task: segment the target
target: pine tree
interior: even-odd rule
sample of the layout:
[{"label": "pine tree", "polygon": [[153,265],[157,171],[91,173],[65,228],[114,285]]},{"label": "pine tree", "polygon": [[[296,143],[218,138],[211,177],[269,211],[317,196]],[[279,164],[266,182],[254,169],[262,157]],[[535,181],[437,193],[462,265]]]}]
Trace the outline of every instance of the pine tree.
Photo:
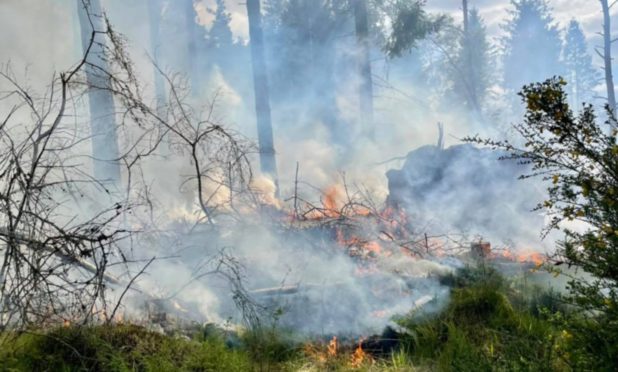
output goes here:
[{"label": "pine tree", "polygon": [[592,66],[592,58],[588,51],[586,39],[579,24],[576,20],[571,20],[566,31],[563,53],[563,57],[565,68],[565,77],[568,83],[569,92],[572,106],[576,107],[580,106],[582,102],[591,102],[593,95],[593,89],[600,81],[598,71]]},{"label": "pine tree", "polygon": [[208,37],[209,47],[214,48],[224,48],[233,45],[233,34],[230,27],[231,15],[227,10],[225,3],[225,0],[216,0],[216,8],[214,9],[209,8],[208,12],[214,16],[214,21],[208,33]]},{"label": "pine tree", "polygon": [[442,15],[436,17],[428,14],[425,10],[425,2],[418,0],[414,1],[402,0],[394,1],[394,9],[391,29],[392,29],[385,46],[384,50],[391,58],[400,56],[414,49],[420,41],[430,34],[438,31],[449,21],[449,17]]},{"label": "pine tree", "polygon": [[555,75],[560,75],[562,71],[560,62],[561,46],[562,45],[559,31],[552,18],[546,0],[510,0],[514,9],[510,11],[511,19],[503,26],[508,35],[503,39],[505,48],[504,61],[504,80],[505,88],[515,92],[520,90],[523,86],[531,82],[542,81]]},{"label": "pine tree", "polygon": [[452,69],[453,91],[464,103],[467,108],[480,112],[490,84],[491,75],[490,70],[491,50],[491,46],[487,38],[486,28],[480,15],[477,9],[474,8],[469,11],[467,19],[467,24],[460,40],[460,45],[456,60]]}]

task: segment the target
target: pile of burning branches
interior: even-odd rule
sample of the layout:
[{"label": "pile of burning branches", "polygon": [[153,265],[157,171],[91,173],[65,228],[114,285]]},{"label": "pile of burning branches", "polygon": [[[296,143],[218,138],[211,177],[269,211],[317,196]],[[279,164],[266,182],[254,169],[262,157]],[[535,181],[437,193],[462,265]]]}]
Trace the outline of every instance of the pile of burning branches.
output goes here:
[{"label": "pile of burning branches", "polygon": [[465,234],[441,235],[429,235],[421,227],[413,225],[415,221],[410,221],[405,209],[398,206],[378,202],[366,188],[356,185],[353,190],[348,184],[343,173],[340,182],[323,190],[319,203],[313,203],[299,195],[299,179],[295,180],[294,195],[286,200],[292,204],[291,211],[285,214],[286,221],[293,228],[317,227],[330,231],[330,235],[340,246],[345,247],[350,255],[365,259],[383,255],[403,254],[415,258],[427,258],[451,255],[458,255],[469,250],[469,243]]}]

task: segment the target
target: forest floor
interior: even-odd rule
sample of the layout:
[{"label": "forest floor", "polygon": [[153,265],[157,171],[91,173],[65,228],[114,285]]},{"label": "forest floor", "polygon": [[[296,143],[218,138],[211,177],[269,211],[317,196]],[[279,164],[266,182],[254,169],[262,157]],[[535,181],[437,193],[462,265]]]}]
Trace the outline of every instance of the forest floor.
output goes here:
[{"label": "forest floor", "polygon": [[232,338],[211,326],[198,329],[189,337],[185,335],[164,335],[139,326],[125,324],[85,327],[73,326],[44,330],[29,330],[18,333],[4,333],[0,345],[0,371],[349,371],[413,371],[568,370],[569,334],[552,321],[552,316],[560,312],[560,305],[554,293],[531,284],[524,277],[503,278],[493,268],[465,268],[455,275],[445,278],[453,288],[449,303],[439,314],[430,316],[404,315],[397,319],[398,331],[390,330],[391,343],[388,350],[376,353],[357,344],[341,345],[334,339],[321,342],[292,340],[290,333],[272,328],[261,332],[249,331],[238,333]]}]

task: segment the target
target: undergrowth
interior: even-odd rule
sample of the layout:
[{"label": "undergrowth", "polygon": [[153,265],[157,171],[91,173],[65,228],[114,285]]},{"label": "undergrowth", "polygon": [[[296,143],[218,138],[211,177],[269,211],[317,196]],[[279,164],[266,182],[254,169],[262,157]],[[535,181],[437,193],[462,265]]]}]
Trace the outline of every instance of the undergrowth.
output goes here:
[{"label": "undergrowth", "polygon": [[586,332],[574,335],[563,327],[566,321],[588,327],[587,319],[569,317],[568,308],[560,302],[557,294],[513,278],[505,279],[491,268],[482,266],[477,268],[466,268],[442,280],[452,286],[451,300],[438,315],[425,315],[415,312],[394,319],[398,325],[395,332],[397,347],[387,353],[373,355],[367,349],[360,353],[357,345],[342,345],[335,353],[329,352],[326,340],[321,343],[297,342],[298,338],[275,327],[244,332],[231,339],[211,326],[196,332],[192,338],[162,335],[134,325],[59,328],[46,331],[28,331],[17,334],[5,333],[0,348],[0,371],[349,371],[501,371],[522,370],[527,371],[582,370],[596,362],[596,369],[606,369],[594,357],[595,350],[582,341],[605,342]]}]

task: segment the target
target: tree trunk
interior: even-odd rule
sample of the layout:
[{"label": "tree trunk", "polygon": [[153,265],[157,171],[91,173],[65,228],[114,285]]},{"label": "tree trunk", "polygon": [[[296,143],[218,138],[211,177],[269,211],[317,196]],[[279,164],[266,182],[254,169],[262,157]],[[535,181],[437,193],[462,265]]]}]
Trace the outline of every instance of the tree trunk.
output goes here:
[{"label": "tree trunk", "polygon": [[265,174],[271,176],[278,189],[278,179],[273,137],[268,81],[266,64],[264,52],[264,46],[261,19],[260,0],[246,0],[249,22],[249,32],[254,81],[255,103],[257,122],[257,127],[260,156],[261,171]]},{"label": "tree trunk", "polygon": [[79,18],[81,30],[81,36],[84,53],[90,48],[87,58],[88,63],[85,68],[87,81],[90,88],[88,93],[89,101],[94,177],[98,180],[113,185],[119,185],[120,179],[120,165],[118,161],[119,153],[117,139],[114,103],[112,94],[109,89],[110,85],[109,79],[102,71],[109,71],[109,66],[103,55],[104,51],[105,37],[101,34],[93,31],[101,32],[106,29],[99,0],[77,0]]},{"label": "tree trunk", "polygon": [[481,110],[479,100],[475,84],[475,68],[479,68],[473,64],[472,56],[473,57],[472,53],[470,29],[469,24],[469,17],[468,0],[462,0],[463,20],[463,51],[465,54],[465,66],[463,66],[462,77],[461,77],[464,82],[468,94],[470,107],[476,114],[481,115]]},{"label": "tree trunk", "polygon": [[372,75],[370,55],[370,45],[368,25],[367,5],[365,0],[354,0],[355,26],[358,47],[358,68],[361,81],[360,84],[360,116],[362,128],[366,135],[371,138],[374,136],[373,117],[373,92]]},{"label": "tree trunk", "polygon": [[162,115],[163,106],[166,98],[164,79],[159,70],[162,69],[161,64],[160,52],[161,44],[161,0],[149,0],[147,3],[149,16],[151,52],[150,50],[151,56],[155,65],[154,70],[154,80],[155,92],[158,114]]},{"label": "tree trunk", "polygon": [[600,0],[602,5],[604,20],[603,28],[604,46],[604,56],[603,54],[605,69],[605,76],[608,98],[608,104],[613,113],[616,109],[616,102],[613,78],[612,69],[611,44],[611,24],[609,8],[607,0]]}]

